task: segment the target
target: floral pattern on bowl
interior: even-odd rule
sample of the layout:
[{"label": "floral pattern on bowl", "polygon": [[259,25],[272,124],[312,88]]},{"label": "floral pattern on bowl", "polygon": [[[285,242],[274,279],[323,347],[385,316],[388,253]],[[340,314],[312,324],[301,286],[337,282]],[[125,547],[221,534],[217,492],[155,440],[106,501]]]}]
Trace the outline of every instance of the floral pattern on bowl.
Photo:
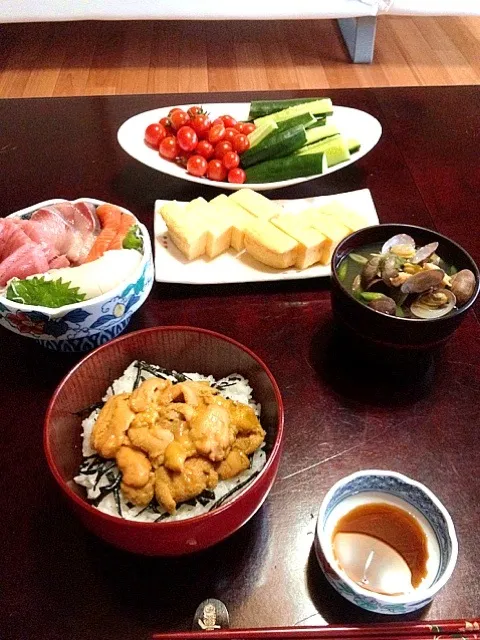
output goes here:
[{"label": "floral pattern on bowl", "polygon": [[[118,336],[127,326],[134,312],[138,310],[147,298],[153,285],[154,273],[150,238],[147,229],[139,223],[144,242],[144,253],[142,261],[130,280],[101,296],[79,303],[53,309],[16,304],[4,298],[0,301],[0,325],[20,335],[35,339],[43,346],[52,350],[63,351],[88,351]],[[36,205],[14,215],[21,215],[59,201],[55,200]],[[78,201],[87,201],[99,206],[101,201],[81,197]]]},{"label": "floral pattern on bowl", "polygon": [[[393,615],[411,613],[427,605],[448,580],[455,566],[458,554],[458,544],[453,524],[447,511],[433,493],[423,485],[399,473],[375,470],[357,472],[341,480],[332,487],[323,500],[318,518],[314,545],[315,555],[328,582],[346,599],[358,606],[372,612]],[[331,542],[326,533],[326,523],[334,508],[342,501],[353,495],[371,491],[388,494],[397,497],[413,506],[427,519],[435,534],[439,545],[440,559],[439,569],[432,585],[424,590],[402,596],[383,596],[364,589],[344,576],[334,565],[330,552]]]}]

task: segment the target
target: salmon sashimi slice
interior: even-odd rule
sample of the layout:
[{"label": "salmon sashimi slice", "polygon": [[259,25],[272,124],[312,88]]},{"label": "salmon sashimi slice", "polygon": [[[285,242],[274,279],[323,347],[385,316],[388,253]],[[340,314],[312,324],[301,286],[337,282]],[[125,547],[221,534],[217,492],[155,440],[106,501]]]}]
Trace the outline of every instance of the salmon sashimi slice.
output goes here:
[{"label": "salmon sashimi slice", "polygon": [[96,213],[100,221],[102,228],[93,245],[85,261],[88,262],[95,260],[103,255],[109,248],[119,231],[122,215],[122,211],[114,205],[106,204],[98,206]]},{"label": "salmon sashimi slice", "polygon": [[133,226],[137,223],[135,219],[132,215],[126,213],[122,213],[119,229],[109,248],[110,249],[123,249],[123,241],[131,228]]}]

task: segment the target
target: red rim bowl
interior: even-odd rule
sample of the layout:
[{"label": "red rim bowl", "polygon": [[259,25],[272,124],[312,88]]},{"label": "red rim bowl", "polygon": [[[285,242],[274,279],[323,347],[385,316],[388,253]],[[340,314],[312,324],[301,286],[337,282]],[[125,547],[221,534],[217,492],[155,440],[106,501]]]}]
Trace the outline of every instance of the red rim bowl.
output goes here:
[{"label": "red rim bowl", "polygon": [[[262,360],[246,347],[228,337],[212,331],[198,328],[169,326],[152,328],[131,333],[105,344],[88,355],[66,375],[57,388],[48,407],[44,428],[44,450],[49,468],[71,507],[86,527],[105,541],[130,552],[160,556],[178,556],[208,548],[231,535],[250,519],[262,505],[272,486],[278,470],[283,441],[283,426],[284,416],[282,399],[275,379]],[[79,412],[99,401],[112,381],[120,376],[129,364],[136,359],[156,364],[182,372],[198,372],[220,378],[233,373],[239,373],[248,378],[255,400],[262,405],[261,422],[267,433],[266,440],[267,462],[257,477],[228,502],[213,511],[184,520],[154,523],[135,522],[102,513],[86,501],[84,489],[73,481],[81,461],[81,418]]]}]

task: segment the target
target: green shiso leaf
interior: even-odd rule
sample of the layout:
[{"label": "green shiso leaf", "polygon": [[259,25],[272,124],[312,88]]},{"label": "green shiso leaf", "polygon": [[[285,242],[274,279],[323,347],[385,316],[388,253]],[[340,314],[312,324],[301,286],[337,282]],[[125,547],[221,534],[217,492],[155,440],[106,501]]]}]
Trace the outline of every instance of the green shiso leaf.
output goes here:
[{"label": "green shiso leaf", "polygon": [[138,225],[133,225],[129,230],[123,241],[122,245],[124,249],[134,249],[141,252],[143,251],[143,239]]},{"label": "green shiso leaf", "polygon": [[14,278],[10,281],[7,291],[6,298],[17,303],[55,308],[65,305],[81,302],[85,299],[86,294],[79,292],[79,287],[71,287],[71,282],[63,282],[61,278],[57,280],[47,280],[43,276],[22,280]]}]

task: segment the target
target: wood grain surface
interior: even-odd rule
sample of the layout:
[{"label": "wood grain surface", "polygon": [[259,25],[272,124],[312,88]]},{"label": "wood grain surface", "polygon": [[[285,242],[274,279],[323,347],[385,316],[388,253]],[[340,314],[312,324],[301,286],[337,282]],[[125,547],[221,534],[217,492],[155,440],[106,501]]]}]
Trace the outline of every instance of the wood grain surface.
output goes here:
[{"label": "wood grain surface", "polygon": [[37,97],[218,91],[288,90],[357,87],[478,84],[480,80],[480,18],[472,17],[415,18],[383,16],[379,17],[374,62],[368,65],[355,65],[351,63],[336,22],[332,20],[257,22],[173,22],[169,21],[49,23],[0,25],[0,97]]},{"label": "wood grain surface", "polygon": [[[327,585],[311,550],[319,504],[329,487],[340,478],[361,468],[384,468],[402,472],[427,484],[449,509],[456,527],[461,552],[453,577],[428,608],[411,617],[434,619],[476,616],[480,599],[478,498],[480,491],[478,432],[480,420],[480,332],[478,304],[443,351],[427,364],[421,361],[401,380],[385,361],[372,368],[354,357],[336,337],[331,317],[328,279],[280,283],[196,287],[157,284],[128,330],[158,325],[183,324],[208,328],[230,335],[258,353],[276,377],[285,403],[285,445],[277,481],[266,503],[253,519],[230,539],[199,555],[177,560],[146,559],[117,551],[88,534],[66,508],[48,472],[42,450],[42,419],[55,386],[80,356],[54,354],[2,329],[0,335],[0,398],[2,409],[2,433],[0,489],[5,504],[0,522],[2,606],[0,610],[1,637],[10,640],[147,639],[153,631],[188,630],[197,605],[206,598],[217,597],[228,605],[231,627],[361,622],[380,619],[347,603]],[[322,195],[369,187],[382,222],[407,222],[436,229],[461,243],[480,263],[480,236],[476,230],[480,208],[478,139],[479,89],[474,87],[331,90],[334,102],[368,111],[380,120],[384,134],[374,150],[355,164],[327,177],[270,194],[284,198]],[[52,197],[96,197],[128,207],[152,229],[155,198],[186,200],[201,195],[210,200],[219,190],[184,182],[158,173],[132,160],[116,145],[116,129],[130,115],[162,105],[252,99],[252,93],[187,95],[117,96],[0,101],[0,121],[15,124],[0,130],[0,216]],[[295,90],[256,95],[286,97],[314,94]]]}]

